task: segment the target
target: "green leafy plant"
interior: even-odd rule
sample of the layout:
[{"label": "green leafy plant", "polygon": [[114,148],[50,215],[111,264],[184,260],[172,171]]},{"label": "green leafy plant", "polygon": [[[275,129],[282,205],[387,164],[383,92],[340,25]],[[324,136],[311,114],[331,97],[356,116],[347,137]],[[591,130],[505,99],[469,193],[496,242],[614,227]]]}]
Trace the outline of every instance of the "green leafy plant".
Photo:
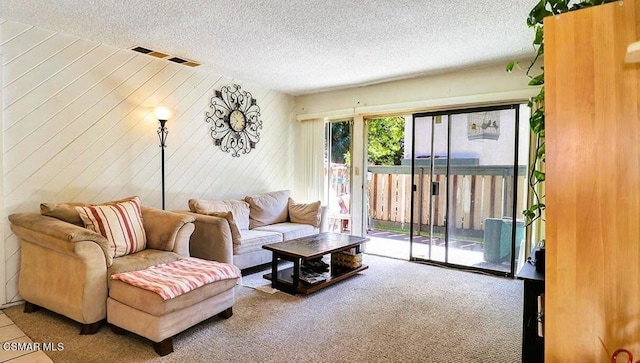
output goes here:
[{"label": "green leafy plant", "polygon": [[[544,79],[544,67],[540,67],[540,73],[533,75],[532,70],[537,61],[544,55],[544,38],[543,21],[545,17],[555,15],[612,2],[616,0],[585,0],[578,2],[571,0],[540,0],[530,12],[526,20],[527,25],[534,30],[534,38],[532,43],[536,54],[526,70],[526,75],[530,78],[528,86],[541,86],[538,94],[528,101],[528,106],[532,110],[529,122],[531,130],[535,138],[535,153],[528,180],[530,188],[534,196],[534,200],[531,206],[523,212],[528,225],[541,218],[545,208],[544,197],[540,192],[541,183],[544,183],[546,177],[544,169],[545,157],[545,145],[544,140],[545,136]],[[506,67],[507,72],[512,72],[515,67],[522,69],[517,61],[510,61]]]},{"label": "green leafy plant", "polygon": [[395,117],[389,117],[377,118],[368,120],[368,156],[370,165],[400,165],[404,155],[404,134],[405,121],[404,117],[393,116]]}]

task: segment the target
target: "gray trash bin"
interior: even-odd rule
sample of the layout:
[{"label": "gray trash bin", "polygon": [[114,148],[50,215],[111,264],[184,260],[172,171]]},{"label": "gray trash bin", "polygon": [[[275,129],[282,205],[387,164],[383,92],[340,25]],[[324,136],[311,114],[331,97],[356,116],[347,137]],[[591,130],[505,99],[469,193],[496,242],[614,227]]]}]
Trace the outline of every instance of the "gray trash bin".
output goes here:
[{"label": "gray trash bin", "polygon": [[484,220],[484,242],[483,257],[486,262],[496,263],[500,262],[500,256],[501,234],[502,227],[503,221],[499,218],[488,218]]},{"label": "gray trash bin", "polygon": [[[502,223],[500,245],[500,260],[505,261],[509,260],[511,256],[510,255],[512,232],[512,227],[513,223],[512,219],[508,218],[504,218]],[[518,256],[521,241],[524,237],[524,222],[522,221],[516,220],[516,234],[515,255]]]},{"label": "gray trash bin", "polygon": [[[512,232],[512,219],[508,218],[486,218],[484,224],[484,244],[483,257],[486,262],[495,263],[500,263],[510,259],[511,242]],[[516,221],[516,257],[520,246],[520,242],[524,237],[524,221]]]}]

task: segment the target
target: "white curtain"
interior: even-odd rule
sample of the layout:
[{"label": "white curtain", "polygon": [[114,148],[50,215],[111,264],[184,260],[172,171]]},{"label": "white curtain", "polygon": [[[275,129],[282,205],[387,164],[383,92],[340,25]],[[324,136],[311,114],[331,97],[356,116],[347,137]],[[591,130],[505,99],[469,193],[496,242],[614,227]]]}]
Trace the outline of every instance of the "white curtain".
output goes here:
[{"label": "white curtain", "polygon": [[301,121],[297,123],[297,136],[295,166],[295,188],[293,195],[295,200],[301,202],[311,202],[319,200],[323,200],[324,192],[324,121],[320,119]]}]

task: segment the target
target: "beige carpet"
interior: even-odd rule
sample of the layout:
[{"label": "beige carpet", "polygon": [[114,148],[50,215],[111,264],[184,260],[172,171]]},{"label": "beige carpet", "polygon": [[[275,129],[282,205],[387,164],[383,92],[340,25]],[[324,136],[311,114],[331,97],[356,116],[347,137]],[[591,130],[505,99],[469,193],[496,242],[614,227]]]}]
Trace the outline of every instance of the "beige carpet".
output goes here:
[{"label": "beige carpet", "polygon": [[365,263],[371,267],[358,275],[308,296],[292,296],[279,292],[271,295],[254,288],[266,285],[260,273],[244,277],[242,286],[237,286],[237,300],[232,318],[225,320],[214,317],[174,337],[174,353],[162,358],[156,355],[149,341],[132,334],[120,337],[104,326],[93,336],[78,336],[79,327],[75,322],[45,310],[25,315],[20,306],[5,309],[5,313],[35,342],[63,342],[65,350],[47,353],[56,362],[474,362],[520,362],[522,301],[522,281],[488,276],[369,255],[365,255]]}]

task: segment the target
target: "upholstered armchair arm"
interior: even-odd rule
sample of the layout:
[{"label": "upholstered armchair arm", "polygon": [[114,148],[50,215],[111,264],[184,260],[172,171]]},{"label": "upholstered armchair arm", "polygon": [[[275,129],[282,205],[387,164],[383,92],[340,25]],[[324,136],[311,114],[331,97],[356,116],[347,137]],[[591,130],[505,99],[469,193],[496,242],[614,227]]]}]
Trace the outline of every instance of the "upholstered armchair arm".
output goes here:
[{"label": "upholstered armchair arm", "polygon": [[193,223],[195,219],[193,216],[142,206],[142,212],[143,224],[147,240],[147,248],[169,251],[172,251],[184,257],[189,257],[189,252],[190,239],[195,227]]},{"label": "upholstered armchair arm", "polygon": [[64,315],[84,324],[92,324],[104,319],[106,315],[107,283],[107,268],[112,262],[110,255],[106,250],[107,241],[101,235],[78,226],[53,218],[34,213],[10,214],[11,229],[20,240],[21,252],[19,283],[19,293],[24,300]]},{"label": "upholstered armchair arm", "polygon": [[195,231],[191,237],[190,250],[192,256],[204,259],[228,263],[233,263],[233,242],[229,223],[225,218],[214,216],[205,215],[188,212],[180,212],[195,218]]},{"label": "upholstered armchair arm", "polygon": [[105,263],[105,269],[112,264],[112,257],[109,251],[109,244],[106,238],[99,234],[88,229],[54,218],[35,213],[18,213],[9,216],[12,231],[22,240],[26,240],[39,246],[65,254],[77,254],[81,248],[77,243],[89,241],[97,244],[103,252]]}]

